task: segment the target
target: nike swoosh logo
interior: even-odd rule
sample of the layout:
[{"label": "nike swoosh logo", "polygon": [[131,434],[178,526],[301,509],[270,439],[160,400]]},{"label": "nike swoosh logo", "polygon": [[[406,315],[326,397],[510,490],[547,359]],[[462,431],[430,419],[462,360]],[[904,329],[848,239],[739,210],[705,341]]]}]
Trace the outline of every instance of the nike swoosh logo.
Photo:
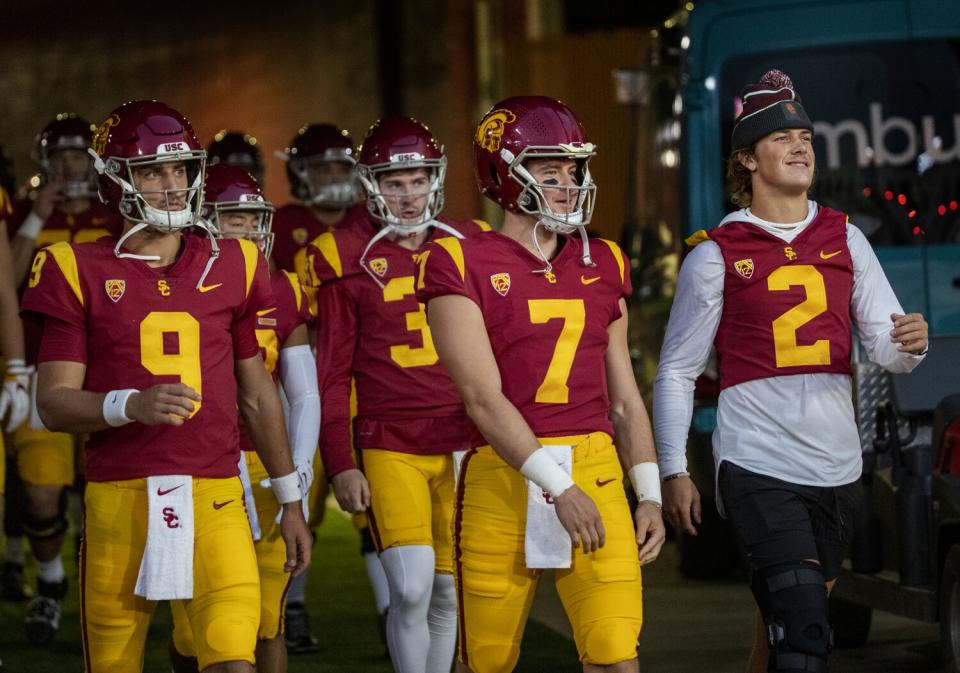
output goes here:
[{"label": "nike swoosh logo", "polygon": [[213,285],[207,286],[201,286],[198,288],[201,293],[205,293],[206,292],[211,291],[223,285],[223,283],[218,283]]},{"label": "nike swoosh logo", "polygon": [[233,502],[234,500],[232,499],[221,503],[217,503],[215,500],[213,503],[213,509],[218,510]]},{"label": "nike swoosh logo", "polygon": [[269,314],[275,311],[277,307],[273,307],[273,308],[266,309],[259,311],[257,311],[257,316],[264,316]]},{"label": "nike swoosh logo", "polygon": [[821,259],[827,260],[841,253],[841,250],[831,253],[825,253],[822,249],[819,254]]},{"label": "nike swoosh logo", "polygon": [[182,484],[169,489],[162,489],[158,487],[157,492],[157,496],[163,496],[182,487]]},{"label": "nike swoosh logo", "polygon": [[580,280],[583,285],[589,285],[601,279],[599,277],[587,278],[583,276],[581,276]]},{"label": "nike swoosh logo", "polygon": [[616,480],[617,479],[613,478],[607,480],[601,481],[598,477],[595,482],[597,487],[603,487]]}]

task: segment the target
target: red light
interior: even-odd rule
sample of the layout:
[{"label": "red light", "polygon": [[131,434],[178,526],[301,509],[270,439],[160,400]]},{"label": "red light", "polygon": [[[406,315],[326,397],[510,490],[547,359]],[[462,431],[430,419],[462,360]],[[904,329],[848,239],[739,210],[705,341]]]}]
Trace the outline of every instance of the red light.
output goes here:
[{"label": "red light", "polygon": [[866,197],[870,197],[872,194],[872,189],[869,187],[864,187],[862,191],[863,196]]},{"label": "red light", "polygon": [[956,200],[952,200],[949,204],[950,209],[954,211],[956,211],[958,207],[958,203]]},{"label": "red light", "polygon": [[906,195],[901,193],[897,196],[897,200],[900,205],[906,205],[907,199]]},{"label": "red light", "polygon": [[916,215],[916,210],[910,210],[908,214],[908,218],[914,218]]},{"label": "red light", "polygon": [[884,193],[884,198],[889,201],[891,201],[892,200],[894,196],[892,191],[888,190],[887,189]]},{"label": "red light", "polygon": [[915,236],[919,235],[921,230],[919,226],[914,226],[912,231]]},{"label": "red light", "polygon": [[942,216],[946,214],[947,209],[945,205],[941,204],[940,206],[939,204],[937,211],[940,216]]}]

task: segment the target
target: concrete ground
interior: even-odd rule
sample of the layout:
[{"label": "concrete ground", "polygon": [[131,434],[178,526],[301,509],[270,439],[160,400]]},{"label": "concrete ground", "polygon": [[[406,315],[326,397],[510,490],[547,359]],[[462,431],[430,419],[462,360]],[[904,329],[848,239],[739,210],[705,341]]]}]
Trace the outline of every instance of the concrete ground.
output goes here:
[{"label": "concrete ground", "polygon": [[[743,673],[751,640],[755,607],[748,587],[738,582],[710,582],[685,580],[677,570],[677,552],[674,544],[668,544],[656,563],[644,568],[644,629],[641,637],[640,660],[642,673]],[[830,673],[943,673],[943,667],[940,659],[938,626],[908,620],[876,611],[866,647],[836,651],[830,659]],[[570,637],[569,627],[550,578],[544,577],[531,616],[559,633]]]}]

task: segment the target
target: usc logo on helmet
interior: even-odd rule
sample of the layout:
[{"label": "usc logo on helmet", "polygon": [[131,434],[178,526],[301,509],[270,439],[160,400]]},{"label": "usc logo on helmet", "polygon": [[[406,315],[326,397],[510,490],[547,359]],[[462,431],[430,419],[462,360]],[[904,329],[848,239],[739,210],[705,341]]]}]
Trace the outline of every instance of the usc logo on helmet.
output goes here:
[{"label": "usc logo on helmet", "polygon": [[102,156],[105,150],[106,143],[109,132],[112,127],[120,123],[120,117],[116,114],[111,114],[97,129],[91,143],[92,147],[97,154]]},{"label": "usc logo on helmet", "polygon": [[517,118],[515,114],[509,110],[501,108],[492,111],[482,120],[478,128],[476,136],[476,141],[479,146],[490,152],[494,152],[499,150],[506,125],[515,122]]}]

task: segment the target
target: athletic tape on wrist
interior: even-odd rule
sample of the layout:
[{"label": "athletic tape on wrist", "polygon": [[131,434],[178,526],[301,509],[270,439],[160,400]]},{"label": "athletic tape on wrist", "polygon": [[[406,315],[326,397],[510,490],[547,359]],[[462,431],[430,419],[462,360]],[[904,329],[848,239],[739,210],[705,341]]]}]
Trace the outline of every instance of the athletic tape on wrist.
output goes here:
[{"label": "athletic tape on wrist", "polygon": [[112,427],[118,427],[132,422],[132,419],[127,416],[125,412],[126,405],[130,397],[139,391],[135,389],[125,389],[121,390],[114,390],[107,393],[103,401],[102,412],[104,420]]},{"label": "athletic tape on wrist", "polygon": [[521,466],[520,471],[524,476],[532,481],[553,497],[557,497],[574,484],[571,477],[550,455],[546,450],[540,448],[533,452]]},{"label": "athletic tape on wrist", "polygon": [[25,237],[35,241],[44,225],[44,220],[34,212],[31,211],[17,231],[16,235]]},{"label": "athletic tape on wrist", "polygon": [[297,470],[281,477],[270,479],[271,488],[277,500],[281,505],[299,501],[303,498],[300,487],[300,479]]},{"label": "athletic tape on wrist", "polygon": [[656,462],[644,462],[635,465],[629,469],[628,475],[638,500],[639,501],[652,501],[659,505],[662,505],[661,489],[658,466]]}]

